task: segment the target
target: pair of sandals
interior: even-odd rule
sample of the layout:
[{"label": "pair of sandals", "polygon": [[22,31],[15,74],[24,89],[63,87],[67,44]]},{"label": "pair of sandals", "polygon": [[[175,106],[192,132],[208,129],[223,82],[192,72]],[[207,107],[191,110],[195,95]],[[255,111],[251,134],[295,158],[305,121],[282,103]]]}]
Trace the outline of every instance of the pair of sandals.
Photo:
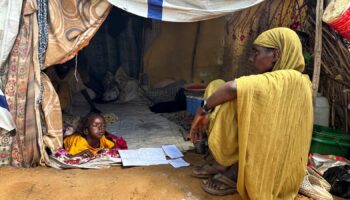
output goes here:
[{"label": "pair of sandals", "polygon": [[331,188],[331,185],[314,169],[310,167],[307,167],[307,169],[306,174],[300,186],[299,192],[304,195],[316,200],[320,199],[325,200],[333,200],[332,196],[329,192]]},{"label": "pair of sandals", "polygon": [[[192,172],[192,176],[197,178],[206,179],[202,184],[201,186],[203,190],[210,194],[220,196],[228,195],[237,193],[237,185],[235,181],[225,175],[225,170],[223,169],[219,169],[213,164],[204,164],[204,165],[197,167],[194,168]],[[226,186],[223,189],[222,186]],[[199,173],[201,172],[206,172],[204,173]]]}]

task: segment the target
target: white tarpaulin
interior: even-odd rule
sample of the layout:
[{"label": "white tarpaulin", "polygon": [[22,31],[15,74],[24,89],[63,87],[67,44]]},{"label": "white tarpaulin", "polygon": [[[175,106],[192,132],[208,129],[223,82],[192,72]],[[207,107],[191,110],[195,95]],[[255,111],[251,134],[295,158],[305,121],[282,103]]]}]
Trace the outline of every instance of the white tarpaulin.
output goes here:
[{"label": "white tarpaulin", "polygon": [[0,0],[0,66],[2,66],[6,60],[11,50],[17,36],[18,32],[21,13],[22,5],[23,0]]},{"label": "white tarpaulin", "polygon": [[126,11],[143,17],[155,19],[164,21],[179,22],[191,22],[205,20],[214,18],[229,14],[255,5],[264,1],[265,0],[107,0],[112,4]]},{"label": "white tarpaulin", "polygon": [[15,122],[14,124],[10,111],[9,113],[9,109],[6,98],[1,89],[0,90],[0,128],[2,128],[8,131],[15,129]]}]

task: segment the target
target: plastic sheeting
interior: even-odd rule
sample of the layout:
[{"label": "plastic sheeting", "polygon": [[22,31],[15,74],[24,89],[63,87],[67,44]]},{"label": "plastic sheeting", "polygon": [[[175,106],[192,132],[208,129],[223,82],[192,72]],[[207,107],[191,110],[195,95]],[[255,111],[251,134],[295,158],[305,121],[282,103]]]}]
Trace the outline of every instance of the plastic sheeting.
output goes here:
[{"label": "plastic sheeting", "polygon": [[6,98],[1,89],[0,90],[0,128],[2,128],[8,131],[15,129],[15,123],[14,123],[10,112],[9,109]]},{"label": "plastic sheeting", "polygon": [[265,0],[107,0],[112,4],[124,10],[129,12],[143,17],[155,19],[164,21],[179,22],[189,22],[200,21],[214,18],[229,14],[255,5],[264,1]]},{"label": "plastic sheeting", "polygon": [[11,50],[17,36],[19,28],[19,25],[22,7],[22,0],[3,0],[1,1],[0,2],[0,66],[2,66],[6,60]]}]

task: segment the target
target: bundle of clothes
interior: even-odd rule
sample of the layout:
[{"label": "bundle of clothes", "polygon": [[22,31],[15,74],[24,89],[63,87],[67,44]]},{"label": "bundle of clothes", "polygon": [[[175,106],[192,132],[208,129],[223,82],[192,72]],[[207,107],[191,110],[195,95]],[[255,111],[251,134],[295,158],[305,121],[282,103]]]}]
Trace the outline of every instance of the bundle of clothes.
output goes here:
[{"label": "bundle of clothes", "polygon": [[136,99],[139,95],[139,88],[138,81],[128,76],[121,66],[119,68],[114,75],[110,72],[107,72],[104,78],[103,82],[104,92],[102,97],[102,101],[105,102],[127,102]]}]

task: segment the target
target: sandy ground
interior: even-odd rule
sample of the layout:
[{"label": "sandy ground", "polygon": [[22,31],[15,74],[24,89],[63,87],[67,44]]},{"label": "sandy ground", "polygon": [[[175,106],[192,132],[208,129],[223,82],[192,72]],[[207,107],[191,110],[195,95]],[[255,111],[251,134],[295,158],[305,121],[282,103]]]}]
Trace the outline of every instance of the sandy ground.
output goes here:
[{"label": "sandy ground", "polygon": [[[81,200],[169,200],[236,200],[240,199],[238,195],[233,195],[222,197],[211,196],[200,189],[201,180],[190,176],[192,167],[188,167],[177,169],[172,168],[169,164],[161,166],[141,167],[124,168],[118,167],[113,167],[108,169],[90,170],[58,170],[50,168],[42,167],[28,169],[0,168],[0,200],[6,200]],[[199,155],[190,152],[185,154],[186,160],[196,165],[202,163],[202,159]]]},{"label": "sandy ground", "polygon": [[[28,169],[0,168],[0,200],[6,200],[80,200],[149,200],[166,200],[164,199],[185,200],[208,200],[213,199],[218,200],[239,199],[238,196],[215,197],[205,193],[200,187],[201,180],[190,176],[192,167],[175,169],[169,165],[163,165],[159,166],[123,168],[119,167],[112,167],[108,169],[88,170],[81,170],[77,169],[71,170],[59,170],[50,168],[42,167]],[[186,153],[186,160],[190,161],[194,164],[200,164],[202,160],[201,157],[194,153]]]}]

